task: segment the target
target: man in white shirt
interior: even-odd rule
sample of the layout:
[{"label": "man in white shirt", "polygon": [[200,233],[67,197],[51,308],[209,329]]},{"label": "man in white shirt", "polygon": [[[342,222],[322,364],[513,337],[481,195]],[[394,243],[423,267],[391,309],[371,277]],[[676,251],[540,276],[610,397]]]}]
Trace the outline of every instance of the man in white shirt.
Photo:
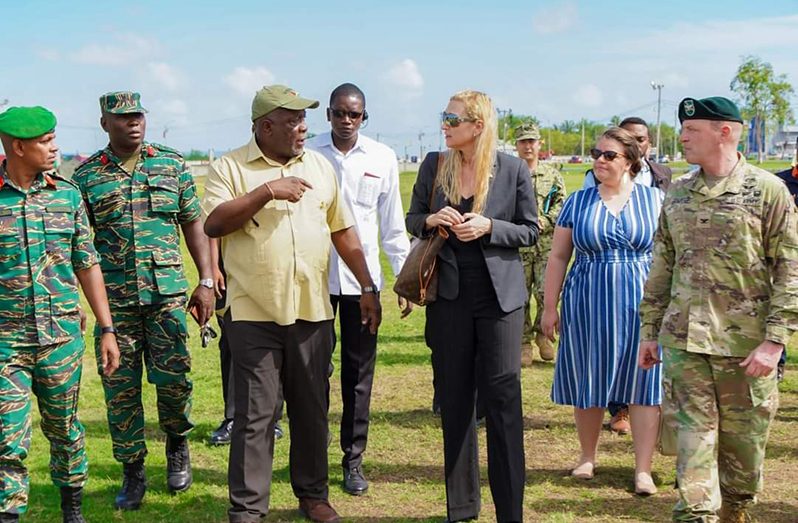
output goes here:
[{"label": "man in white shirt", "polygon": [[[335,170],[343,199],[353,212],[356,228],[364,249],[369,270],[379,290],[383,285],[379,256],[378,238],[395,275],[399,273],[409,250],[409,242],[404,223],[404,215],[400,195],[397,157],[392,149],[359,133],[360,126],[368,119],[364,93],[355,84],[345,83],[332,90],[326,116],[331,125],[331,132],[316,136],[308,141],[307,147],[320,153],[330,161]],[[340,319],[341,345],[341,382],[343,409],[340,431],[340,442],[343,453],[344,490],[353,495],[362,495],[369,487],[362,470],[362,456],[367,442],[370,398],[375,366],[377,336],[362,328],[359,302],[362,288],[334,250],[330,258],[329,279],[330,297],[334,310]],[[402,318],[411,311],[413,305],[399,297]]]}]

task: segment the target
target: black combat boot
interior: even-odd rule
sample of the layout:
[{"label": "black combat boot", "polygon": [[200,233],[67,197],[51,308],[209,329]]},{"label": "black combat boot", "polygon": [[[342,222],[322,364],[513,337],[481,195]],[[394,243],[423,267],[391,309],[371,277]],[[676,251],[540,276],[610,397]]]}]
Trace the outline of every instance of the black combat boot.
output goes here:
[{"label": "black combat boot", "polygon": [[82,487],[60,487],[61,501],[61,507],[63,518],[63,523],[86,523],[86,522],[81,512],[82,500]]},{"label": "black combat boot", "polygon": [[17,523],[19,520],[19,514],[15,513],[0,513],[0,523]]},{"label": "black combat boot", "polygon": [[146,478],[143,459],[135,462],[122,464],[124,467],[122,488],[115,498],[114,505],[116,509],[125,510],[137,510],[139,509],[146,490]]},{"label": "black combat boot", "polygon": [[191,469],[189,449],[187,438],[183,437],[167,436],[166,447],[167,469],[167,488],[171,493],[175,493],[185,491],[191,486],[193,479]]}]

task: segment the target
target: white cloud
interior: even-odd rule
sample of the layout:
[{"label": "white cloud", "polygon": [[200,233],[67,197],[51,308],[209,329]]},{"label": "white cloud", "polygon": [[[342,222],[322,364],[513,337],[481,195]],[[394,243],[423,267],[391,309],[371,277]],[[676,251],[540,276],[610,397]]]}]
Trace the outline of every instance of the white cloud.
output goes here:
[{"label": "white cloud", "polygon": [[58,50],[51,48],[39,48],[34,51],[35,55],[41,59],[48,61],[57,61],[61,59],[61,54]]},{"label": "white cloud", "polygon": [[414,95],[420,95],[424,85],[424,79],[419,70],[418,66],[414,60],[407,58],[389,68],[383,77],[386,81],[396,87],[407,90]]},{"label": "white cloud", "polygon": [[563,32],[574,26],[578,16],[578,11],[576,2],[572,1],[565,1],[557,5],[541,9],[536,14],[532,22],[533,29],[539,34],[550,34]]},{"label": "white cloud", "polygon": [[75,62],[88,65],[126,67],[133,63],[139,63],[156,52],[159,46],[155,40],[131,34],[122,34],[115,37],[111,43],[94,43],[85,45],[69,57]]},{"label": "white cloud", "polygon": [[163,62],[150,62],[146,64],[146,73],[148,78],[167,90],[173,92],[178,90],[183,84],[183,74],[175,68],[167,63]]},{"label": "white cloud", "polygon": [[579,87],[574,93],[572,97],[575,102],[584,106],[593,108],[598,107],[603,103],[603,96],[599,87],[594,84],[586,84]]},{"label": "white cloud", "polygon": [[250,68],[239,66],[223,78],[224,83],[234,90],[237,94],[246,97],[252,97],[261,88],[265,85],[273,84],[275,81],[275,77],[273,73],[265,67],[261,66]]}]

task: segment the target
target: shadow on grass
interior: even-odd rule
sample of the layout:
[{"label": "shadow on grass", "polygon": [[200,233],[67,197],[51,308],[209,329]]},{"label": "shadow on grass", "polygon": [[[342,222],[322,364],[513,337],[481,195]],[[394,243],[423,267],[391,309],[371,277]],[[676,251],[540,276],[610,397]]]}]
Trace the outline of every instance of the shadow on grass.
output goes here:
[{"label": "shadow on grass", "polygon": [[378,351],[378,355],[377,366],[394,366],[398,365],[417,366],[431,366],[430,356],[430,352],[402,352]]},{"label": "shadow on grass", "polygon": [[392,334],[384,335],[379,333],[378,343],[408,343],[413,344],[420,343],[424,343],[425,339],[423,333],[421,334],[404,335]]},{"label": "shadow on grass", "polygon": [[[341,522],[348,522],[358,523],[375,522],[395,523],[406,522],[441,522],[441,516],[417,517],[377,517],[373,516],[361,517],[350,517],[345,514],[341,514]],[[268,515],[263,521],[268,522],[301,521],[307,521],[298,510],[284,509],[271,510]]]},{"label": "shadow on grass", "polygon": [[407,428],[416,428],[424,426],[433,426],[440,427],[440,418],[434,415],[430,409],[414,409],[405,411],[372,411],[369,418],[372,425],[387,424]]},{"label": "shadow on grass", "polygon": [[788,407],[780,407],[776,415],[776,420],[783,422],[794,422],[798,421],[798,407],[794,406]]}]

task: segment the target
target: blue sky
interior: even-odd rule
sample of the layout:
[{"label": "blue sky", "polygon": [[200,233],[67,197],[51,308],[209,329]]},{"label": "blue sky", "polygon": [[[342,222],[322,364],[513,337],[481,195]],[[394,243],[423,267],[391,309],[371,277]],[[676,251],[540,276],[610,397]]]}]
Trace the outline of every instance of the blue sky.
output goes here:
[{"label": "blue sky", "polygon": [[[346,2],[150,1],[107,2],[30,0],[17,2],[0,2],[0,48],[4,49],[0,88],[0,102],[8,98],[10,105],[45,105],[59,117],[58,139],[64,153],[93,151],[107,142],[99,126],[98,95],[111,90],[138,89],[148,113],[148,139],[186,150],[193,148],[222,151],[244,143],[250,136],[249,108],[254,90],[267,83],[287,83],[305,96],[320,99],[324,108],[331,89],[342,82],[353,81],[365,91],[371,120],[364,132],[394,147],[398,154],[418,154],[420,132],[425,148],[439,147],[438,115],[452,93],[468,87],[486,91],[499,108],[536,116],[545,124],[584,118],[605,121],[614,115],[638,115],[650,121],[656,120],[656,92],[649,86],[652,79],[663,83],[663,120],[672,124],[676,103],[685,96],[729,95],[728,86],[743,56],[757,54],[798,87],[798,1],[592,1],[423,1],[385,2],[354,0]],[[322,109],[308,112],[310,130],[317,133],[328,130]]]}]

